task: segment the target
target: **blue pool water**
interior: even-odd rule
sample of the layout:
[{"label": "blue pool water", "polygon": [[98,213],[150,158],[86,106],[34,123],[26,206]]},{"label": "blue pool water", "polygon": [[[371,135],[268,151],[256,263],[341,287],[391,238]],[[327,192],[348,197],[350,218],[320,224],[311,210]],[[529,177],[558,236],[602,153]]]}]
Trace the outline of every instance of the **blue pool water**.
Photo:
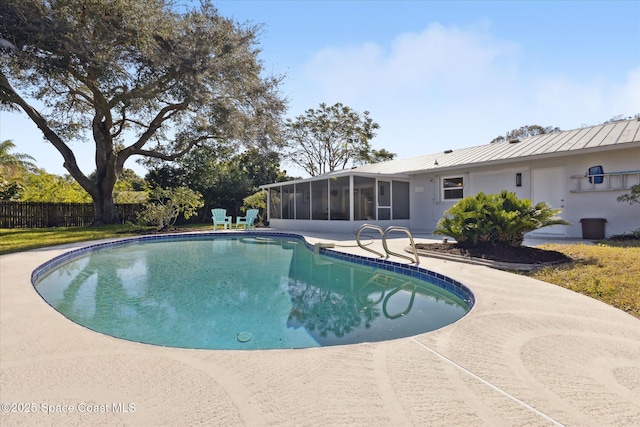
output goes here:
[{"label": "blue pool water", "polygon": [[133,341],[173,347],[212,349],[258,349],[314,347],[386,340],[414,335],[434,330],[456,321],[466,314],[473,304],[473,295],[463,286],[449,279],[416,267],[342,254],[324,249],[317,255],[303,239],[296,235],[255,233],[250,232],[185,235],[160,238],[139,238],[114,244],[100,245],[59,257],[38,268],[32,278],[36,290],[50,305],[71,320],[98,332]]}]

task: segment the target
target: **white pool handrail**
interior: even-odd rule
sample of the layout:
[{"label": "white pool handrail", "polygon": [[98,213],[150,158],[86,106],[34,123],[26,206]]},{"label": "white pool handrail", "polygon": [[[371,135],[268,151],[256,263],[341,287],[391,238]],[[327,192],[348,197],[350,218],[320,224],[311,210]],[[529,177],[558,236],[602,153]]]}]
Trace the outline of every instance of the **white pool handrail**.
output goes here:
[{"label": "white pool handrail", "polygon": [[[419,264],[419,258],[413,237],[411,233],[408,228],[404,227],[394,226],[390,226],[384,231],[382,243],[385,250],[388,254],[393,255],[404,258]],[[413,254],[415,259],[407,255],[402,254],[393,252],[389,250],[387,244],[386,239],[388,234],[394,231],[401,231],[405,233],[409,237]]]},{"label": "white pool handrail", "polygon": [[[363,224],[358,230],[356,234],[356,240],[359,247],[376,254],[380,257],[387,257],[391,255],[407,259],[419,265],[419,257],[412,234],[408,228],[397,226],[391,226],[383,231],[382,228],[376,225],[368,224]],[[404,232],[409,237],[411,245],[412,251],[414,257],[391,251],[388,247],[386,239],[388,234],[397,231]],[[387,255],[362,245],[360,238],[361,232],[366,229],[372,229],[380,232],[382,239],[382,245]]]},{"label": "white pool handrail", "polygon": [[374,253],[380,257],[384,257],[386,256],[382,253],[362,245],[361,241],[360,240],[360,235],[363,230],[368,229],[372,229],[378,231],[379,231],[380,235],[384,238],[384,233],[381,227],[375,225],[369,224],[363,224],[358,230],[356,234],[356,240],[359,247],[366,250],[371,252]]}]

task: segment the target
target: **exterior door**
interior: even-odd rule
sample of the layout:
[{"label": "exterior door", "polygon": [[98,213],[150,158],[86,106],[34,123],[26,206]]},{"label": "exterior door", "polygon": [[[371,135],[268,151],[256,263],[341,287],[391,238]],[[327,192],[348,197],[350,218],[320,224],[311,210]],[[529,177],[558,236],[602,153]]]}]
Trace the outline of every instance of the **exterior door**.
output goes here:
[{"label": "exterior door", "polygon": [[[532,200],[534,204],[543,201],[553,208],[564,209],[565,201],[565,172],[563,167],[558,168],[532,169]],[[566,226],[560,225],[545,227],[531,233],[534,234],[541,234],[562,236],[566,235]],[[564,212],[560,212],[558,216],[564,219]]]},{"label": "exterior door", "polygon": [[391,220],[391,181],[378,181],[378,211],[377,220]]}]

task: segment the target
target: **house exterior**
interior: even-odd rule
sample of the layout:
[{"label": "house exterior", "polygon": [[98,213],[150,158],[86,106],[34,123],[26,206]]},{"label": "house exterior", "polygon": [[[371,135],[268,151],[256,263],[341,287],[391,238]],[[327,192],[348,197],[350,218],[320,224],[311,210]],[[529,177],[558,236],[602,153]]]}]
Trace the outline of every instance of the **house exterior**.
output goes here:
[{"label": "house exterior", "polygon": [[603,228],[606,237],[640,229],[640,206],[617,202],[616,197],[629,192],[633,185],[640,184],[640,118],[578,129],[442,152],[411,158],[371,164],[301,180],[262,185],[268,196],[268,218],[270,226],[290,230],[354,232],[363,224],[372,224],[385,228],[392,225],[406,227],[415,232],[432,232],[446,210],[462,198],[481,192],[489,194],[505,190],[513,192],[520,198],[547,202],[551,207],[563,209],[560,216],[572,225],[549,227],[533,232],[542,236],[580,238],[594,227]]}]

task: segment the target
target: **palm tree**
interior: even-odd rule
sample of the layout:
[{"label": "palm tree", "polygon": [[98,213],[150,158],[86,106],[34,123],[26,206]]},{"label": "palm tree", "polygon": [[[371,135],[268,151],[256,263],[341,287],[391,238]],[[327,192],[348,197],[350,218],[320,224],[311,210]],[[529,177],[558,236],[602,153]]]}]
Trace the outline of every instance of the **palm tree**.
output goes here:
[{"label": "palm tree", "polygon": [[1,142],[0,143],[0,175],[5,175],[9,178],[14,177],[22,172],[32,172],[36,170],[37,166],[31,162],[36,160],[33,157],[27,154],[17,153],[9,153],[15,146],[12,140],[6,140]]}]

